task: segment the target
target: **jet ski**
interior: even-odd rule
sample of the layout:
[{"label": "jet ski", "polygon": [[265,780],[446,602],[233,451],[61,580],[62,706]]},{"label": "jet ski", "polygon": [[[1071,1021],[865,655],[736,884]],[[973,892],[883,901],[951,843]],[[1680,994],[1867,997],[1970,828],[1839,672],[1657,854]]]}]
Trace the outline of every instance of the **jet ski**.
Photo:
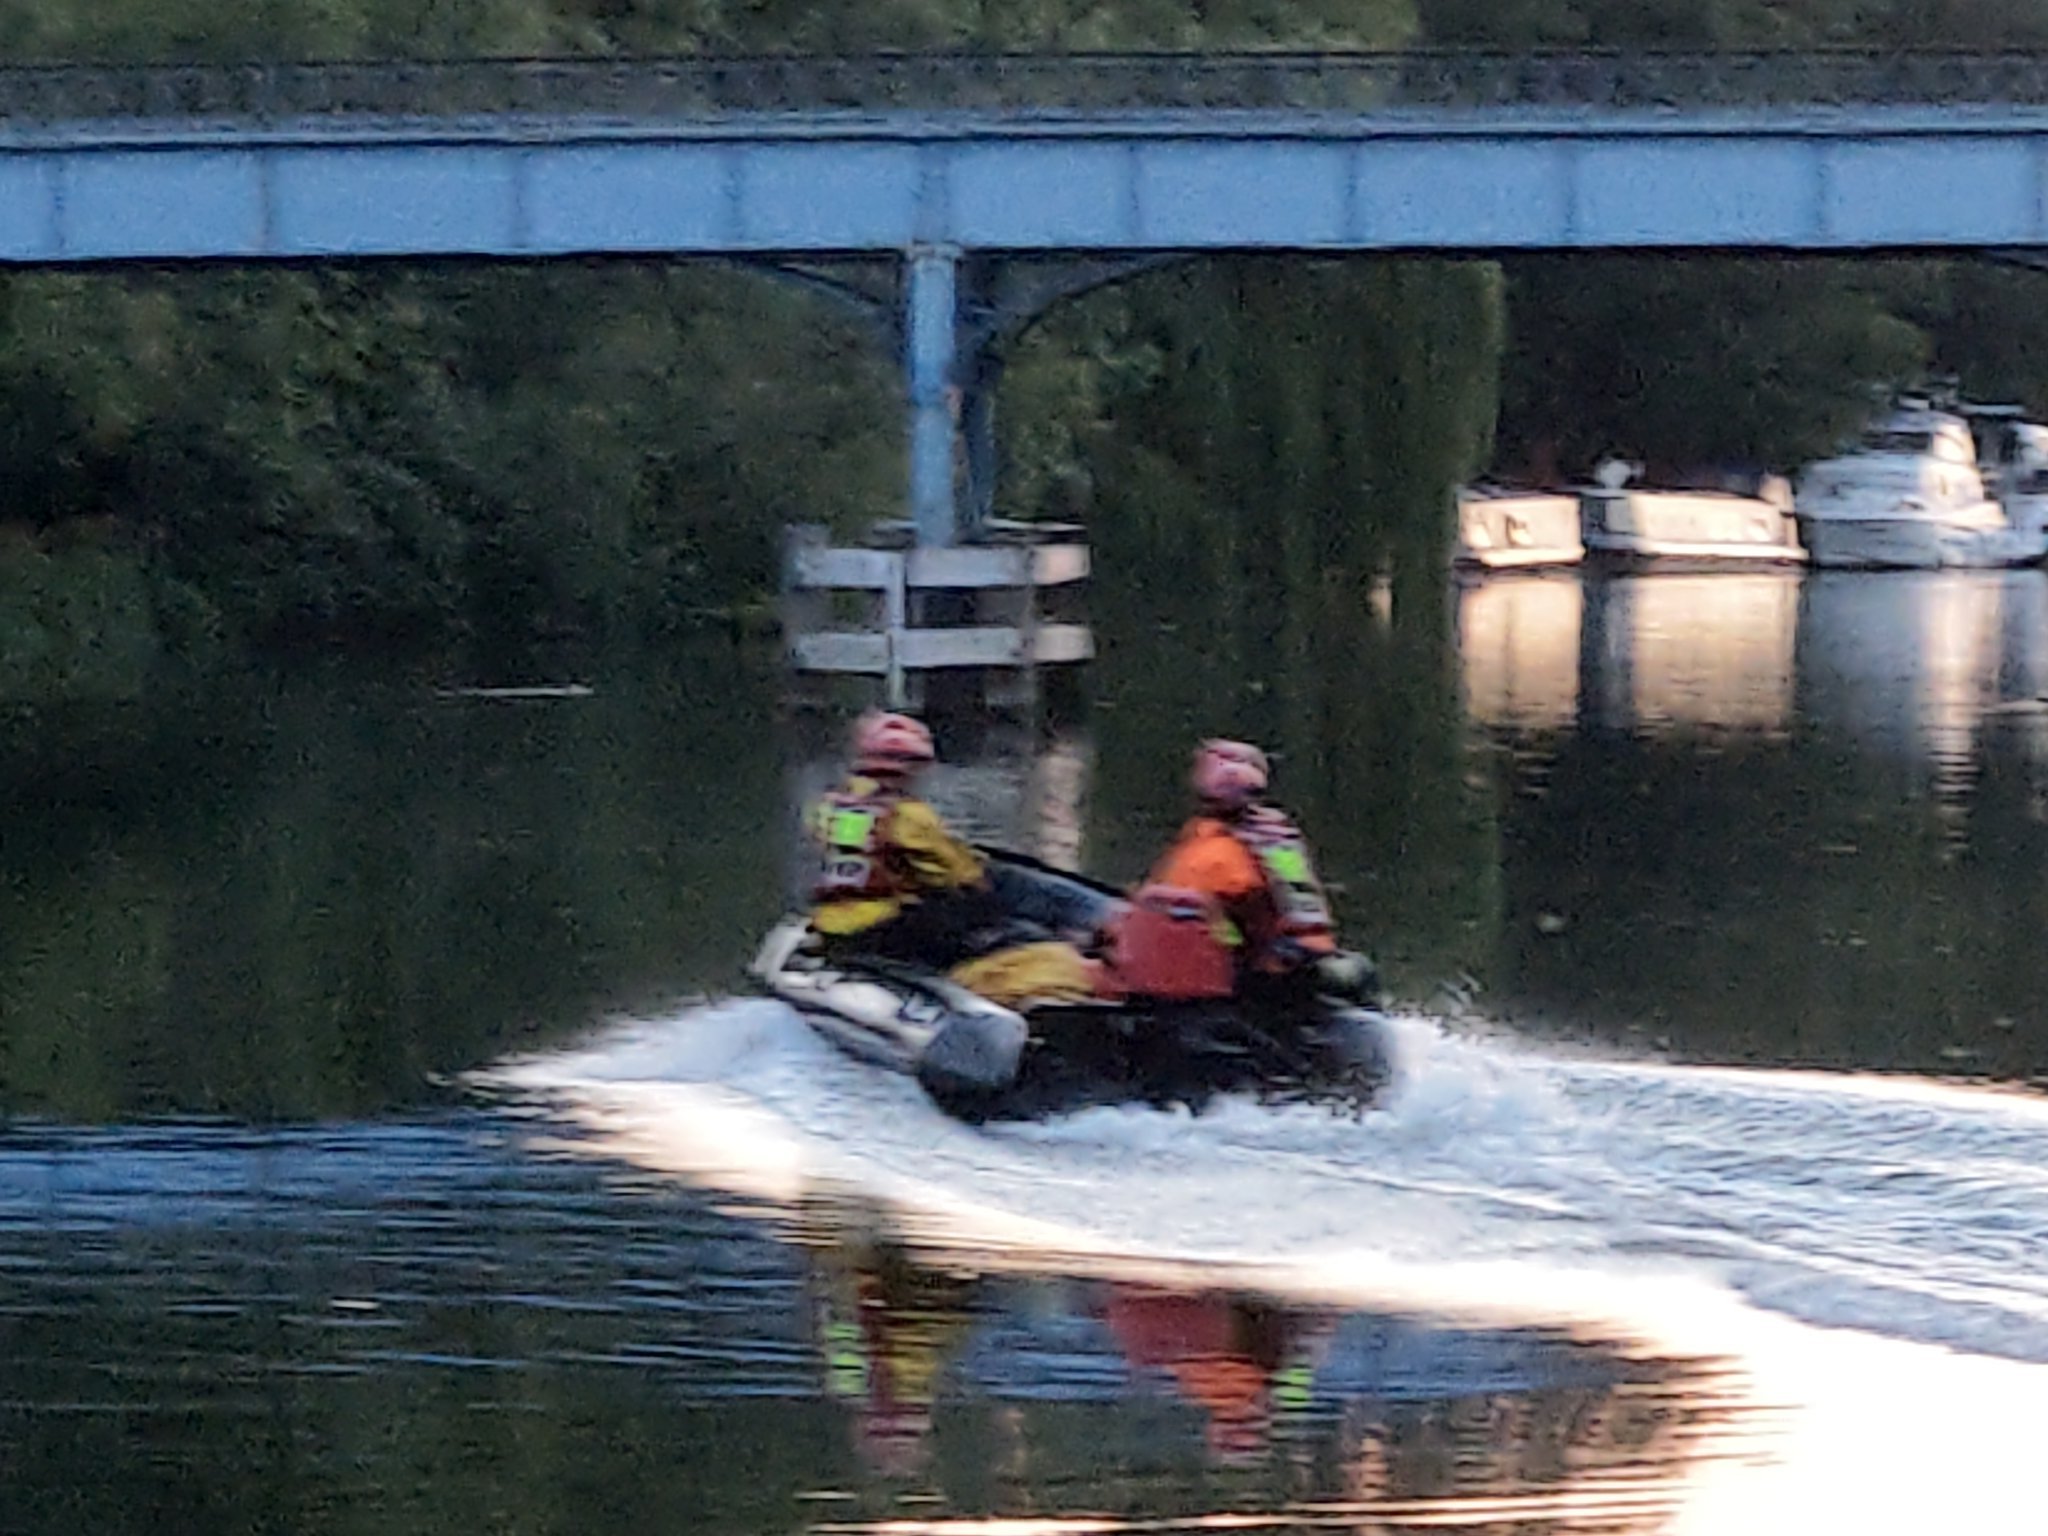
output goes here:
[{"label": "jet ski", "polygon": [[768,993],[793,1006],[822,1036],[858,1059],[913,1076],[941,1109],[963,1120],[1036,1119],[1095,1104],[1130,1102],[1201,1109],[1221,1093],[1250,1093],[1269,1100],[1309,1100],[1362,1110],[1379,1098],[1393,1074],[1388,1027],[1374,987],[1351,987],[1373,1000],[1335,996],[1310,984],[1254,1003],[1239,995],[1231,955],[1215,936],[1215,908],[1191,893],[1149,888],[1131,898],[1091,880],[1002,850],[983,850],[1003,906],[1014,918],[982,947],[987,951],[1079,932],[1092,935],[1092,995],[1004,1005],[974,992],[942,971],[876,957],[830,954],[803,917],[787,917],[764,938],[750,971]]}]

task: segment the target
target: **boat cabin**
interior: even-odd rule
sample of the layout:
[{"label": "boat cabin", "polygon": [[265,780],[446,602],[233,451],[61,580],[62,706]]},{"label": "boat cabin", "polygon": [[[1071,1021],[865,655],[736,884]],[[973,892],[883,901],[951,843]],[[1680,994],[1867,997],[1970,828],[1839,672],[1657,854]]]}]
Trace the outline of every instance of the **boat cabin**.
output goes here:
[{"label": "boat cabin", "polygon": [[2048,426],[2024,419],[2023,408],[2015,405],[1970,405],[1961,408],[1977,441],[1979,462],[1988,483],[2002,494],[2038,494],[2048,487]]},{"label": "boat cabin", "polygon": [[1929,410],[1899,411],[1863,432],[1858,444],[1862,452],[1923,457],[1946,463],[1974,466],[1979,461],[1976,443],[1968,426],[1960,419]]}]

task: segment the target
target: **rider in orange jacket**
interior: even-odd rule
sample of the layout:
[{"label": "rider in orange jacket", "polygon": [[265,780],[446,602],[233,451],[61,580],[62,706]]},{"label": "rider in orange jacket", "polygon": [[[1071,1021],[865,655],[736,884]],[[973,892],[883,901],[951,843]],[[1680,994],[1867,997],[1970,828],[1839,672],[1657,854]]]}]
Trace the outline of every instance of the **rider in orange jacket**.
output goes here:
[{"label": "rider in orange jacket", "polygon": [[1198,807],[1148,877],[1151,884],[1195,891],[1214,900],[1223,920],[1220,938],[1237,953],[1240,976],[1249,984],[1308,978],[1331,990],[1358,991],[1368,982],[1369,963],[1338,950],[1331,909],[1303,835],[1290,816],[1264,801],[1271,771],[1264,751],[1245,742],[1214,739],[1199,744],[1190,776]]}]

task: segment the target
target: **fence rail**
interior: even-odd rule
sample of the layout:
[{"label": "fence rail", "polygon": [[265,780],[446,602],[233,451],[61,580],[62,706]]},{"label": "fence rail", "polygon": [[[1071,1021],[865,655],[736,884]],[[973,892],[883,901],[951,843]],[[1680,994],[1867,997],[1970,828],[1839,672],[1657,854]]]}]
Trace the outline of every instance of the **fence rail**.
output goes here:
[{"label": "fence rail", "polygon": [[297,120],[325,116],[428,117],[546,114],[695,118],[773,111],[889,110],[1036,111],[1244,110],[1343,111],[1569,108],[1616,110],[1892,105],[2048,105],[2048,52],[1918,52],[1832,50],[1692,53],[1578,52],[1116,53],[1112,54],[900,53],[833,57],[772,55],[631,60],[484,60],[156,66],[17,66],[0,68],[0,122],[33,123],[115,119]]},{"label": "fence rail", "polygon": [[[1024,535],[1028,541],[951,547],[831,547],[821,526],[797,525],[786,534],[783,617],[788,656],[797,675],[866,675],[881,679],[884,699],[893,706],[921,702],[926,674],[943,670],[1014,674],[1007,680],[983,676],[984,701],[1034,693],[1036,667],[1089,660],[1094,654],[1092,631],[1083,623],[1048,621],[1040,601],[1054,589],[1074,587],[1089,577],[1089,549],[1056,525],[1004,524],[1005,531]],[[951,598],[953,612],[945,623],[930,622],[925,600],[938,592]],[[847,597],[866,612],[850,623],[833,606]]]}]

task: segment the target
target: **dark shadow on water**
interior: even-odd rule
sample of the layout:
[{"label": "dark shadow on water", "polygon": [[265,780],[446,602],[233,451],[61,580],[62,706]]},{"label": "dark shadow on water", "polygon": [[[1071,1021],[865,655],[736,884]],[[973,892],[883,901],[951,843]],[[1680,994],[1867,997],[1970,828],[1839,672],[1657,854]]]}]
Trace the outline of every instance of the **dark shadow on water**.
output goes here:
[{"label": "dark shadow on water", "polygon": [[353,1113],[432,1098],[431,1078],[586,1026],[594,1018],[736,983],[753,940],[781,906],[780,881],[760,842],[780,817],[772,669],[732,647],[710,642],[693,653],[601,657],[586,674],[588,691],[541,697],[454,694],[431,682],[345,672],[302,674],[215,701],[205,720],[163,719],[146,746],[109,765],[98,737],[73,742],[81,773],[104,773],[106,794],[40,797],[0,843],[0,1109],[99,1120],[170,1111],[287,1119]]}]

